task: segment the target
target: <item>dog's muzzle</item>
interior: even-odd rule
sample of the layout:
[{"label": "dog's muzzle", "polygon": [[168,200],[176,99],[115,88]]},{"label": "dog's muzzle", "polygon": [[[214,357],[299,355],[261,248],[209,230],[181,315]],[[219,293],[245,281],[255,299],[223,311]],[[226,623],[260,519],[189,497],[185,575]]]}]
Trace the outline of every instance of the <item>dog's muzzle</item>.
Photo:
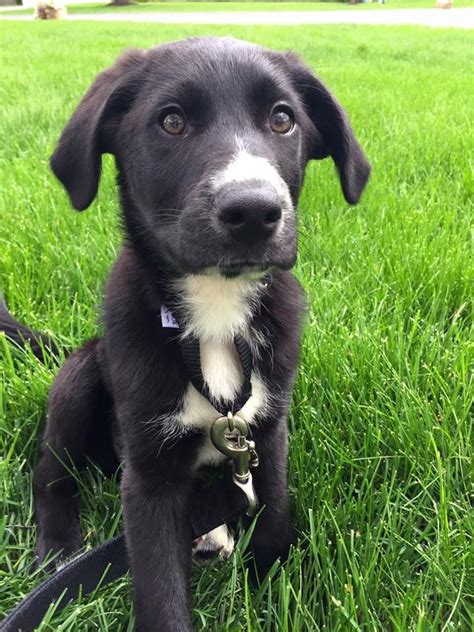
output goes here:
[{"label": "dog's muzzle", "polygon": [[271,239],[277,231],[282,221],[283,205],[278,192],[269,184],[263,182],[249,185],[248,183],[235,183],[224,186],[215,196],[215,204],[220,228],[235,244],[250,245],[263,244]]}]

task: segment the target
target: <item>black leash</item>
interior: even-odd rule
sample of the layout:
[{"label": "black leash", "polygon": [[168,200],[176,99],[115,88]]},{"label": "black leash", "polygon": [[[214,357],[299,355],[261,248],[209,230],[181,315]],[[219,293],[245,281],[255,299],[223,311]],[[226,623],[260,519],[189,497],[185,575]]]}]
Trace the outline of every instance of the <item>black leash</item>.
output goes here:
[{"label": "black leash", "polygon": [[31,632],[39,626],[51,604],[56,602],[56,612],[60,611],[71,601],[77,598],[80,593],[86,595],[95,590],[99,584],[105,585],[126,574],[129,568],[124,532],[115,538],[107,541],[99,546],[71,561],[44,581],[21,601],[0,625],[0,632]]}]

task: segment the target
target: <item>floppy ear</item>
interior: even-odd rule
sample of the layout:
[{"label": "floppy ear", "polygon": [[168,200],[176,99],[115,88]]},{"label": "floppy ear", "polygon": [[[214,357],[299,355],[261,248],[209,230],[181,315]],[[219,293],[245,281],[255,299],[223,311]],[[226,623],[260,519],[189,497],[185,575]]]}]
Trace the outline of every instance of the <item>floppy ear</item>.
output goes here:
[{"label": "floppy ear", "polygon": [[97,192],[101,169],[101,158],[102,154],[113,150],[113,142],[114,132],[122,116],[130,107],[139,86],[143,61],[146,52],[138,50],[130,50],[123,54],[112,67],[99,74],[81,101],[62,133],[57,146],[50,160],[52,170],[68,192],[73,207],[78,210],[84,210],[91,204]]},{"label": "floppy ear", "polygon": [[316,135],[310,151],[310,158],[319,159],[331,156],[338,171],[342,189],[345,199],[351,204],[356,204],[359,200],[369,177],[371,168],[354,134],[345,111],[329,91],[313,73],[300,61],[296,55],[290,53],[285,57],[290,67],[290,74],[294,86],[301,96],[304,106],[316,129]]}]

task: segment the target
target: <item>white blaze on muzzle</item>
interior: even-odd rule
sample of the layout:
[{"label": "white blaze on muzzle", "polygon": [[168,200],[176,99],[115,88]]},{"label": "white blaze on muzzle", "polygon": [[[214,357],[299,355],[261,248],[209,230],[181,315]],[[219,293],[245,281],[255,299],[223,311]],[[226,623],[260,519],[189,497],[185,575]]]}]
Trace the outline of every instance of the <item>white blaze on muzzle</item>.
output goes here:
[{"label": "white blaze on muzzle", "polygon": [[259,182],[263,182],[271,186],[276,192],[280,198],[283,215],[293,207],[289,190],[287,185],[276,168],[268,159],[248,153],[245,149],[239,148],[239,149],[227,166],[215,174],[211,181],[214,193],[217,193],[223,187],[228,184],[237,183],[243,183],[247,181]]}]

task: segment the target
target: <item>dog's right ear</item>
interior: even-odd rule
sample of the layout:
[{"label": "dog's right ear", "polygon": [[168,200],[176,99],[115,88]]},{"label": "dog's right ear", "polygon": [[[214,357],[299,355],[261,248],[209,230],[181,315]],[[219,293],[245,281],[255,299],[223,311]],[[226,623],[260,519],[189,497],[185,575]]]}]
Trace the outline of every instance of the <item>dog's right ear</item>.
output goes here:
[{"label": "dog's right ear", "polygon": [[81,101],[62,133],[57,146],[50,160],[51,167],[54,173],[64,186],[75,209],[84,210],[91,204],[97,192],[101,169],[101,158],[103,153],[113,152],[114,135],[121,118],[130,108],[141,84],[143,73],[143,63],[146,52],[139,50],[130,50],[123,54],[112,67],[99,74]]},{"label": "dog's right ear", "polygon": [[309,151],[309,158],[318,160],[331,156],[338,171],[341,185],[345,199],[351,204],[357,204],[367,183],[371,169],[362,149],[354,134],[345,111],[331,93],[306,65],[293,53],[286,53],[275,58],[278,63],[284,63],[294,86],[300,95],[304,106],[315,128],[316,134]]}]

